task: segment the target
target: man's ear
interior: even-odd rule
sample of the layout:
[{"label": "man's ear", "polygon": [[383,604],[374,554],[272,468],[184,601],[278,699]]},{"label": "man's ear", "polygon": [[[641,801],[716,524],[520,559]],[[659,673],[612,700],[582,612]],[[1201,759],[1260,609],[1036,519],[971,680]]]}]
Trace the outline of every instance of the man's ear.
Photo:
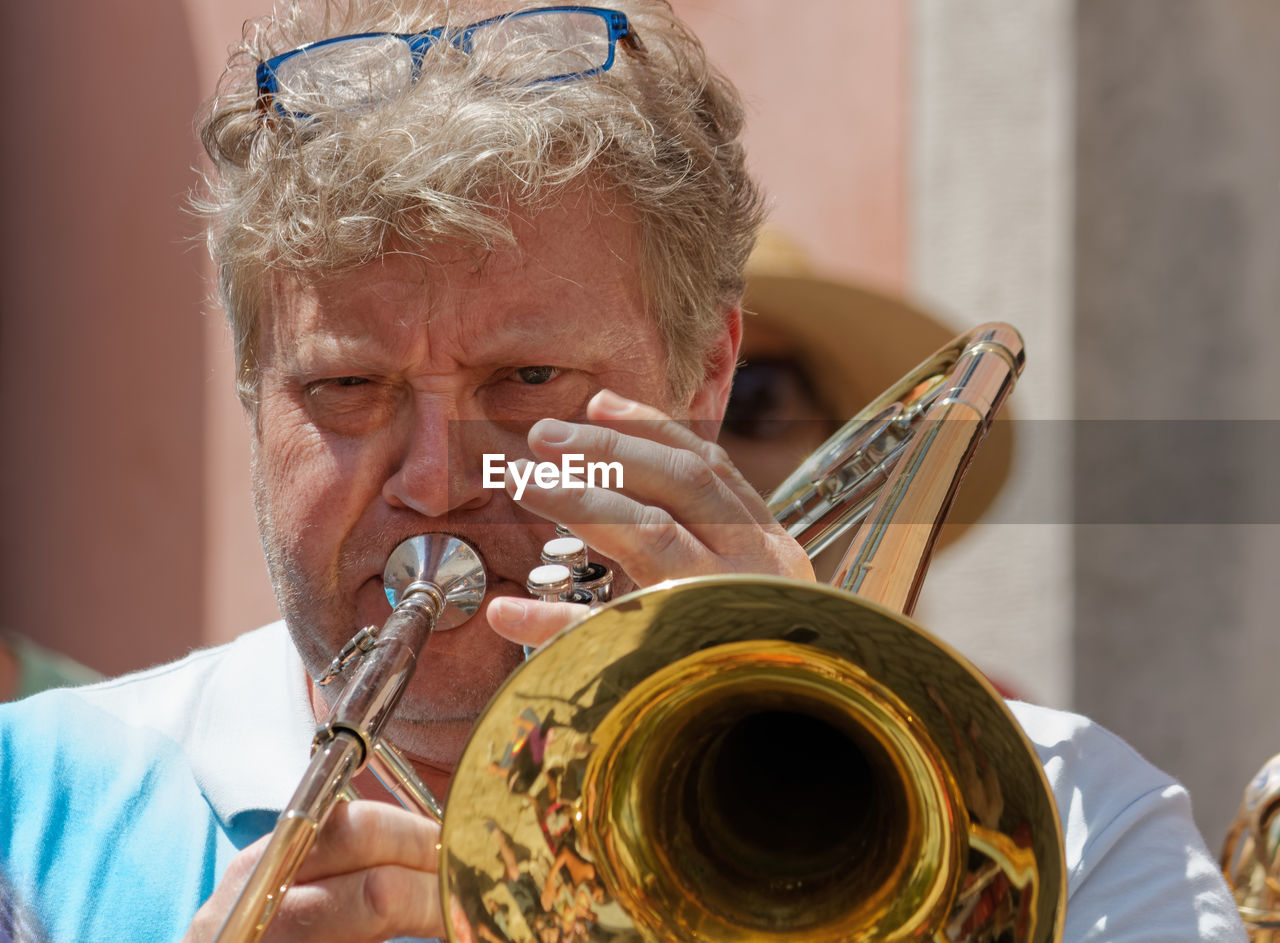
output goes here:
[{"label": "man's ear", "polygon": [[722,327],[706,354],[706,374],[701,387],[694,393],[688,408],[688,417],[697,424],[700,434],[714,439],[727,406],[742,339],[742,313],[740,305],[724,311]]}]

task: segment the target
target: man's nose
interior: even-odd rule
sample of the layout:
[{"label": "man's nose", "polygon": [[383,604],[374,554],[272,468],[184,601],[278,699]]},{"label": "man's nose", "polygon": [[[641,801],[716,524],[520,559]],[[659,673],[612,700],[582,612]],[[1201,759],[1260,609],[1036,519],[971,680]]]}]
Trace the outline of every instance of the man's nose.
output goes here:
[{"label": "man's nose", "polygon": [[491,493],[484,489],[478,454],[472,455],[471,442],[478,430],[471,428],[480,420],[461,420],[453,404],[437,396],[420,395],[415,398],[402,427],[393,468],[383,487],[383,498],[392,506],[410,509],[426,517],[440,518],[453,511],[480,507],[490,500]]}]

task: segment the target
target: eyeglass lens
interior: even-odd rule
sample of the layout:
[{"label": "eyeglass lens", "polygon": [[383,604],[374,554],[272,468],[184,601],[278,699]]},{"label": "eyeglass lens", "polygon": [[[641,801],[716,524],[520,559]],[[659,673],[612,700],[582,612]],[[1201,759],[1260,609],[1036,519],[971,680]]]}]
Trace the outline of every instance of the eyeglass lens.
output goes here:
[{"label": "eyeglass lens", "polygon": [[414,73],[412,50],[404,40],[391,35],[358,38],[312,47],[281,63],[275,70],[278,86],[275,99],[291,111],[309,113],[326,108],[344,110],[359,110],[402,93],[411,85]]},{"label": "eyeglass lens", "polygon": [[[604,70],[611,65],[613,44],[607,19],[599,14],[569,11],[529,11],[469,27],[454,35],[451,42],[435,42],[425,34],[412,40],[419,48],[416,55],[448,53],[459,47],[488,79],[510,79],[532,83],[577,77]],[[409,38],[390,34],[349,37],[312,46],[279,63],[274,70],[278,87],[273,96],[279,110],[304,115],[327,109],[357,111],[402,94],[416,81],[415,54]]]},{"label": "eyeglass lens", "polygon": [[537,74],[542,81],[587,74],[603,69],[609,63],[611,44],[607,22],[603,17],[590,13],[533,11],[525,14],[507,17],[475,30],[471,35],[469,53],[479,61],[479,68],[491,78]]}]

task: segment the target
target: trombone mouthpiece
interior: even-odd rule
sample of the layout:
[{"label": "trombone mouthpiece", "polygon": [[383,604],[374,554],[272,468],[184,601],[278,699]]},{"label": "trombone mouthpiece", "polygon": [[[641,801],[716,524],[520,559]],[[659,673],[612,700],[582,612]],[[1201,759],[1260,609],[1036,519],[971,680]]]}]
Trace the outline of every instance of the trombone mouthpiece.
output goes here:
[{"label": "trombone mouthpiece", "polygon": [[483,599],[486,587],[485,570],[478,554],[468,543],[444,533],[411,537],[397,546],[388,559],[383,575],[385,593],[393,608],[398,607],[405,598],[417,589],[435,588],[443,598],[444,604],[435,624],[435,631],[453,629],[476,613]]}]

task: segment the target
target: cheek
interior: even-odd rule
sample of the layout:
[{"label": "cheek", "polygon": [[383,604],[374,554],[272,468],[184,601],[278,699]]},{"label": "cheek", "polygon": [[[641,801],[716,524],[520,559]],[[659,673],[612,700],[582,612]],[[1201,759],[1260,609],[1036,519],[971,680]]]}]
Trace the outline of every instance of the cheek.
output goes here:
[{"label": "cheek", "polygon": [[326,435],[309,422],[301,410],[287,407],[263,410],[254,452],[255,471],[260,497],[268,503],[262,510],[268,513],[277,531],[300,534],[353,519],[381,490],[381,470],[384,463],[378,460],[376,444],[370,440]]}]

